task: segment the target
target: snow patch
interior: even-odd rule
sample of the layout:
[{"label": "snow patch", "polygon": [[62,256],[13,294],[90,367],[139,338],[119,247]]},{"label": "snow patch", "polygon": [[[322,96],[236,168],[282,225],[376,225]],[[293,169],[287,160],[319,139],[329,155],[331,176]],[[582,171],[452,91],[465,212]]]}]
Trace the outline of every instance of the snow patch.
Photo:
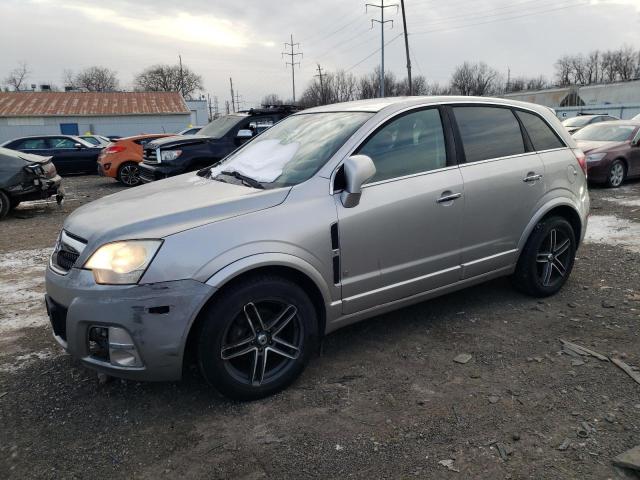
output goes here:
[{"label": "snow patch", "polygon": [[623,206],[632,207],[640,207],[640,199],[628,199],[612,197],[606,197],[608,198],[603,198],[604,201],[615,203]]},{"label": "snow patch", "polygon": [[584,241],[588,243],[604,244],[624,247],[636,253],[640,253],[640,223],[637,223],[610,215],[603,216],[593,215],[589,217],[587,230]]},{"label": "snow patch", "polygon": [[51,350],[47,349],[41,351],[28,353],[28,354],[16,356],[11,362],[0,364],[0,372],[7,373],[15,373],[35,363],[40,360],[45,360],[54,358],[63,355],[60,353],[55,353]]}]

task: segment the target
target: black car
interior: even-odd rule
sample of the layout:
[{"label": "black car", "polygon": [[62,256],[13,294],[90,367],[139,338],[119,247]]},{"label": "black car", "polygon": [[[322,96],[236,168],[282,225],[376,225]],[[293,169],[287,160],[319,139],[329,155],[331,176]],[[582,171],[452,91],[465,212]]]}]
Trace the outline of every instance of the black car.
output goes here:
[{"label": "black car", "polygon": [[92,173],[97,173],[97,158],[103,147],[96,146],[89,143],[76,136],[64,135],[50,135],[46,136],[34,136],[15,139],[5,143],[2,146],[10,149],[32,154],[50,157],[57,170],[61,174]]},{"label": "black car", "polygon": [[200,130],[199,135],[188,135],[167,137],[148,143],[144,148],[143,161],[139,166],[141,180],[146,183],[200,169],[217,163],[249,139],[267,129],[275,123],[297,111],[296,107],[290,106],[270,106],[262,108],[226,115],[216,119]]},{"label": "black car", "polygon": [[58,175],[55,167],[49,158],[18,152],[0,147],[0,219],[7,215],[10,210],[16,207],[23,201],[47,198],[56,195],[58,202],[62,200],[64,193],[61,184],[62,178]]}]

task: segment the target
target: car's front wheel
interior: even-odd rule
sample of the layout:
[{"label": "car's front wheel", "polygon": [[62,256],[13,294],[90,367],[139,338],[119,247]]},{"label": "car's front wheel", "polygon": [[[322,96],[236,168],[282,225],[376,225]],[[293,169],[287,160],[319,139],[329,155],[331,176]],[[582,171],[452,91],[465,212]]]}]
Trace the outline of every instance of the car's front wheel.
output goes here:
[{"label": "car's front wheel", "polygon": [[260,275],[233,285],[211,304],[205,313],[198,337],[198,360],[204,377],[223,394],[236,400],[254,400],[273,394],[285,388],[296,379],[305,367],[317,344],[318,332],[317,313],[309,297],[299,285],[287,279],[275,276]]},{"label": "car's front wheel", "polygon": [[8,213],[10,209],[10,200],[7,194],[0,190],[0,219],[4,218]]},{"label": "car's front wheel", "polygon": [[575,258],[576,248],[576,234],[568,221],[561,217],[550,217],[537,224],[524,247],[518,262],[513,278],[514,283],[517,288],[527,294],[538,297],[544,297],[552,295],[558,292],[566,282],[572,270]]},{"label": "car's front wheel", "polygon": [[120,166],[117,176],[118,180],[125,185],[130,187],[137,186],[140,182],[140,177],[138,164],[134,162],[126,162]]}]

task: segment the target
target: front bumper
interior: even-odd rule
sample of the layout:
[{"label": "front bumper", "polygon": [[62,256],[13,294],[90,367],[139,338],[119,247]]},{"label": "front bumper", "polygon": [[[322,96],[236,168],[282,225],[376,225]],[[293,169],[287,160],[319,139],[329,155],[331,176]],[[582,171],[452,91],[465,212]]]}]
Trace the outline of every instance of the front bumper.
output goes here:
[{"label": "front bumper", "polygon": [[[121,286],[105,286],[96,284],[90,271],[74,268],[66,275],[59,275],[48,268],[46,274],[47,303],[55,338],[67,352],[86,366],[113,376],[135,380],[152,381],[168,381],[181,379],[184,353],[189,330],[196,316],[215,289],[205,284],[192,280],[183,280],[147,285]],[[132,341],[132,345],[141,362],[141,366],[129,367],[116,364],[108,357],[96,356],[90,345],[89,333],[95,327],[116,331],[124,330]]]},{"label": "front bumper", "polygon": [[591,162],[587,164],[587,177],[589,182],[596,183],[603,183],[607,182],[610,170],[611,161],[605,159],[595,162]]},{"label": "front bumper", "polygon": [[150,165],[142,162],[139,165],[140,178],[143,183],[147,183],[186,173],[186,169],[172,165],[166,164],[162,164]]}]

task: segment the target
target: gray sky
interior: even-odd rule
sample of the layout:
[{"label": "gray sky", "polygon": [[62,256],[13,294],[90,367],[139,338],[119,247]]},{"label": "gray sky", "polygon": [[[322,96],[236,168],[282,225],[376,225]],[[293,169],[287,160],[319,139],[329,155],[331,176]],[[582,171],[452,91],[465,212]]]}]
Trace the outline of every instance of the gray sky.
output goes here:
[{"label": "gray sky", "polygon": [[[312,78],[317,62],[329,71],[344,67],[357,75],[370,71],[379,63],[379,53],[364,59],[380,47],[380,27],[371,28],[370,19],[380,14],[377,8],[365,13],[364,0],[234,0],[100,0],[0,0],[1,44],[0,79],[21,61],[27,61],[32,72],[28,83],[51,83],[61,86],[63,69],[79,70],[92,65],[103,65],[117,71],[123,87],[130,88],[134,75],[148,65],[159,63],[175,63],[180,53],[184,63],[203,76],[207,93],[219,96],[221,107],[229,97],[229,77],[233,76],[236,89],[251,106],[271,91],[285,98],[291,98],[291,71],[285,67],[281,52],[291,32],[303,51],[302,65],[296,72],[298,94]],[[504,72],[510,67],[512,76],[553,76],[553,62],[564,53],[586,53],[594,49],[611,49],[627,44],[640,48],[640,0],[406,0],[409,33],[415,71],[431,81],[447,82],[454,66],[466,60],[483,61]],[[400,76],[406,75],[403,38],[396,38],[386,49],[386,67]],[[387,17],[394,20],[394,26],[387,25],[386,39],[391,40],[402,32],[401,16],[389,7]]]}]

